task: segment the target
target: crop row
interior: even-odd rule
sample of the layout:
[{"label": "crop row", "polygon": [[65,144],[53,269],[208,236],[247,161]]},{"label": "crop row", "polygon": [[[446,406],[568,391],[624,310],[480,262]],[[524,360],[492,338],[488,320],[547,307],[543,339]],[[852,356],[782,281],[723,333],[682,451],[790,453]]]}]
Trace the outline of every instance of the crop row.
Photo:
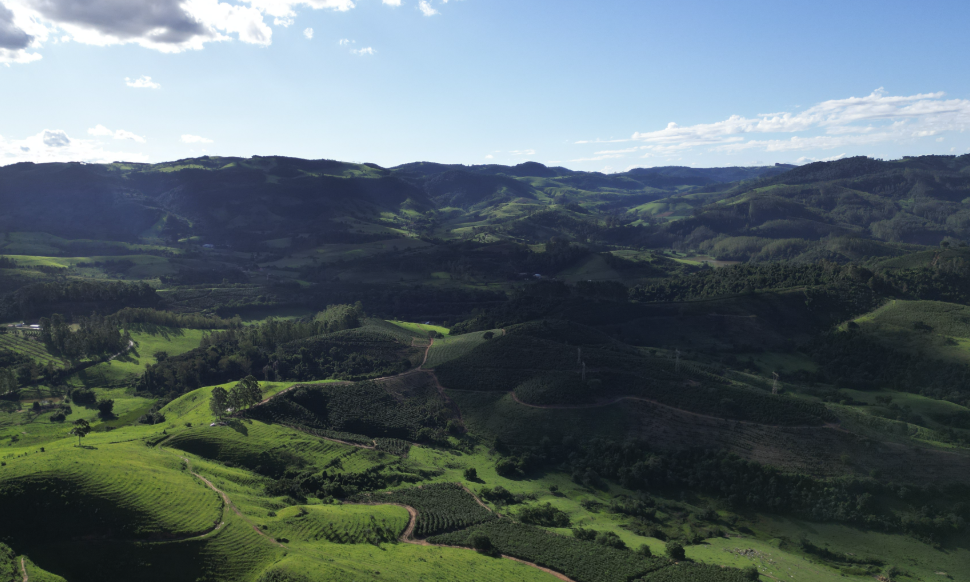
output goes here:
[{"label": "crop row", "polygon": [[471,533],[479,532],[487,537],[492,546],[497,552],[532,562],[561,573],[578,582],[624,582],[637,578],[664,567],[668,563],[665,559],[646,557],[628,550],[621,550],[573,537],[550,533],[538,527],[513,522],[505,518],[451,534],[434,536],[428,540],[435,544],[469,546]]},{"label": "crop row", "polygon": [[493,513],[478,503],[472,495],[457,483],[439,483],[381,493],[369,493],[356,496],[353,501],[372,503],[396,503],[411,506],[418,512],[415,533],[419,538],[460,529],[496,519]]}]

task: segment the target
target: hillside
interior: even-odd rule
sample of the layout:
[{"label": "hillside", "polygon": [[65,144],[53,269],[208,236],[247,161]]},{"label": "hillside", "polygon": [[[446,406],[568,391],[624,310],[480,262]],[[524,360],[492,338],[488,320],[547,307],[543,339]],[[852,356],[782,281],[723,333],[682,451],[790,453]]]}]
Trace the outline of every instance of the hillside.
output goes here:
[{"label": "hillside", "polygon": [[538,164],[461,166],[420,162],[394,167],[278,157],[198,158],[160,164],[19,164],[0,168],[0,275],[0,572],[31,580],[205,580],[211,582],[325,582],[333,580],[569,580],[587,582],[958,580],[970,578],[970,247],[970,157],[855,158],[795,167],[715,168],[659,167],[606,175]]}]

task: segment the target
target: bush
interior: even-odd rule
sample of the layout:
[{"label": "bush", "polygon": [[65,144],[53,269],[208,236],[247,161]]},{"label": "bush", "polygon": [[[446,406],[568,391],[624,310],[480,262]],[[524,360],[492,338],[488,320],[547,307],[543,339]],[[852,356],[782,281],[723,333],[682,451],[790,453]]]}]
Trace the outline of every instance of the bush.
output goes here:
[{"label": "bush", "polygon": [[635,551],[640,555],[645,557],[649,557],[653,556],[651,548],[647,544],[643,544]]},{"label": "bush", "polygon": [[602,532],[596,535],[595,541],[596,543],[618,549],[627,549],[627,546],[617,534],[613,532]]},{"label": "bush", "polygon": [[578,527],[572,529],[573,534],[577,539],[585,541],[591,541],[595,540],[597,533],[595,530],[584,528]]},{"label": "bush", "polygon": [[113,416],[113,411],[114,401],[111,399],[98,399],[96,406],[99,412],[99,416],[103,418],[109,418]]},{"label": "bush", "polygon": [[480,553],[486,554],[490,554],[494,552],[494,549],[490,539],[484,532],[474,532],[469,536],[468,541],[470,546]]},{"label": "bush", "polygon": [[760,579],[760,576],[757,567],[753,565],[743,568],[742,573],[748,580],[756,582]]},{"label": "bush", "polygon": [[465,480],[472,481],[478,481],[477,469],[473,467],[465,468],[464,475]]},{"label": "bush", "polygon": [[568,514],[561,510],[552,506],[550,503],[546,503],[538,506],[528,506],[521,509],[518,514],[518,518],[525,523],[547,527],[552,527],[563,528],[568,527],[570,522]]},{"label": "bush", "polygon": [[686,559],[685,551],[682,543],[676,540],[669,540],[666,544],[665,553],[671,560],[681,561]]}]

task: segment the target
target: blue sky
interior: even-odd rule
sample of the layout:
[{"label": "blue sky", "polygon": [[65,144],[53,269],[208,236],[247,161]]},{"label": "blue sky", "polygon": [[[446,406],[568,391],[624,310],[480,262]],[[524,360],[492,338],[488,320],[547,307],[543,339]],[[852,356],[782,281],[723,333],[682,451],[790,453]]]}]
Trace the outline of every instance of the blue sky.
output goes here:
[{"label": "blue sky", "polygon": [[863,154],[887,159],[920,154],[963,154],[970,151],[970,36],[965,32],[970,10],[968,2],[710,2],[467,0],[0,0],[0,165],[24,161],[164,161],[200,155],[284,155],[376,163],[386,166],[421,160],[464,164],[539,162],[585,170],[614,171],[661,165],[715,166],[796,163]]}]

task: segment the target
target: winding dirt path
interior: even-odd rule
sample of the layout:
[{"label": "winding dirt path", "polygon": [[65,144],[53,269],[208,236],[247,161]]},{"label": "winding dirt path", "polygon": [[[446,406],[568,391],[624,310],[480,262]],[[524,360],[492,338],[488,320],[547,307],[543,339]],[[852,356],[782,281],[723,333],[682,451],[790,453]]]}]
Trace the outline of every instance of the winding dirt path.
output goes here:
[{"label": "winding dirt path", "polygon": [[[405,508],[409,514],[409,521],[407,526],[399,537],[399,542],[415,545],[457,549],[471,551],[476,551],[469,547],[440,544],[433,544],[423,539],[417,539],[413,535],[419,513],[414,507],[397,503],[386,503],[371,502],[367,503],[355,503],[346,505],[365,505],[370,506],[391,505]],[[575,582],[575,581],[561,573],[528,561],[504,554],[499,554],[502,558],[511,560],[537,569],[549,574],[565,582]],[[481,505],[489,511],[493,511],[463,484],[459,484],[466,491]]]},{"label": "winding dirt path", "polygon": [[[268,539],[274,544],[282,548],[286,547],[281,543],[272,538],[262,531],[247,518],[242,513],[232,502],[226,493],[218,488],[209,480],[191,470],[191,463],[188,458],[179,456],[186,464],[190,473],[204,483],[222,498],[224,505],[223,510],[228,506],[235,514],[252,527],[255,532]],[[208,535],[222,528],[225,522],[223,520],[211,530],[199,536],[194,536],[190,539],[201,537]]]},{"label": "winding dirt path", "polygon": [[25,564],[25,559],[23,556],[21,559],[21,567],[23,575],[23,577],[22,582],[28,582],[29,579],[28,576]]}]

